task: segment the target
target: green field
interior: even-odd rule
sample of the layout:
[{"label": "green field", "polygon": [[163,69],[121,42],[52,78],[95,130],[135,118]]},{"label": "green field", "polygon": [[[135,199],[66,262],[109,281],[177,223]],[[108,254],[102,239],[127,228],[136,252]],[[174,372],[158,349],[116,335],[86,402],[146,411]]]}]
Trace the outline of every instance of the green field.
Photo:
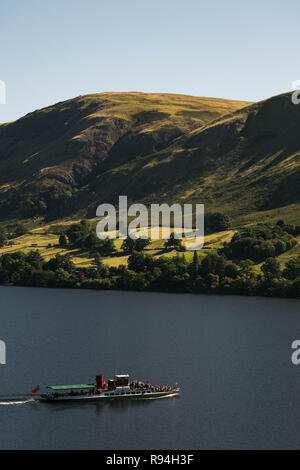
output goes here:
[{"label": "green field", "polygon": [[285,267],[284,266],[289,259],[294,258],[298,256],[300,256],[300,237],[297,237],[298,245],[286,252],[279,256],[278,259],[280,261],[281,267]]},{"label": "green field", "polygon": [[[12,240],[11,246],[6,245],[0,249],[0,255],[13,252],[20,251],[27,253],[31,250],[38,250],[45,259],[48,260],[58,254],[70,254],[73,262],[76,266],[87,267],[93,265],[93,260],[87,251],[76,249],[69,250],[59,246],[59,235],[53,233],[58,225],[55,223],[33,229],[28,233]],[[204,248],[199,252],[200,258],[209,253],[216,252],[216,249],[220,248],[225,241],[229,241],[235,232],[232,230],[206,236]],[[118,239],[114,241],[116,252],[114,256],[103,258],[103,262],[109,266],[118,266],[122,264],[127,264],[128,255],[125,256],[121,250],[122,240]],[[177,254],[176,250],[164,252],[163,247],[165,240],[155,240],[143,251],[156,257],[164,256],[171,257]],[[191,260],[193,255],[191,251],[182,252],[187,260]],[[67,226],[80,221],[65,221],[58,226],[64,225],[67,229]],[[96,219],[91,219],[92,222]]]},{"label": "green field", "polygon": [[[76,267],[88,267],[93,265],[94,261],[89,252],[81,249],[70,249],[59,247],[59,235],[54,233],[57,228],[57,222],[33,229],[28,233],[12,240],[12,245],[6,245],[0,249],[0,255],[20,251],[27,253],[31,250],[39,250],[40,253],[47,261],[59,254],[69,254]],[[205,236],[205,244],[202,250],[198,252],[200,259],[210,253],[216,253],[218,249],[222,247],[224,242],[229,242],[236,231],[234,230],[225,231]],[[105,265],[112,266],[127,265],[128,255],[124,255],[123,251],[121,250],[122,240],[118,239],[114,241],[116,252],[113,256],[102,258]],[[173,250],[166,252],[163,250],[164,240],[155,240],[150,243],[143,252],[146,254],[150,254],[156,257],[173,257],[177,255],[177,251]],[[300,255],[300,237],[297,237],[298,245],[278,257],[282,268],[289,259]],[[191,261],[193,256],[192,250],[180,253],[187,261]],[[78,220],[74,221],[70,220],[58,223],[60,228],[79,222]],[[258,273],[262,264],[257,264],[254,268]],[[96,219],[90,219],[94,223]]]}]

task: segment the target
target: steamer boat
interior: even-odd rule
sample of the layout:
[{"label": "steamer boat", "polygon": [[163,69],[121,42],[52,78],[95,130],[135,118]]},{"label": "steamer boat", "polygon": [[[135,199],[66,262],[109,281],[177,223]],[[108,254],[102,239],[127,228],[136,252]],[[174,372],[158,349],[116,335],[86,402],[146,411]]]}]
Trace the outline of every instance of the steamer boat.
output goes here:
[{"label": "steamer boat", "polygon": [[[84,384],[52,386],[47,387],[50,391],[47,393],[43,393],[38,396],[38,400],[50,402],[67,401],[81,401],[110,400],[117,399],[121,400],[136,399],[149,399],[173,397],[179,395],[180,389],[177,384],[173,387],[169,386],[153,386],[149,381],[145,382],[139,381],[130,381],[130,377],[127,373],[122,375],[115,375],[113,379],[109,379],[105,382],[102,375],[96,375],[95,384]],[[35,393],[39,390],[39,386],[31,392]]]}]

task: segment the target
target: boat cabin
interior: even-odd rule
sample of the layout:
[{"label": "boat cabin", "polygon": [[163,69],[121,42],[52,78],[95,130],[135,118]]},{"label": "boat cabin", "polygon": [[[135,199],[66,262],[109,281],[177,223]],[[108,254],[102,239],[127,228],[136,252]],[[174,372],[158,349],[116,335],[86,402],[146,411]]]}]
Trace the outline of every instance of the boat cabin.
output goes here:
[{"label": "boat cabin", "polygon": [[118,374],[114,376],[114,379],[109,379],[108,382],[107,386],[108,390],[116,390],[120,391],[124,389],[124,391],[128,389],[129,391],[130,385],[129,380],[130,378],[128,374],[124,374],[122,375]]}]

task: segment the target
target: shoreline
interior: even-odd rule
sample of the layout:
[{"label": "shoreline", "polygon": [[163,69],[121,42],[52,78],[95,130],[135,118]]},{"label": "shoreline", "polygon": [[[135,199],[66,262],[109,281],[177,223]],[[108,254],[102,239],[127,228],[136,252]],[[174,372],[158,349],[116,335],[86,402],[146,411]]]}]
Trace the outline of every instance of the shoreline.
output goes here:
[{"label": "shoreline", "polygon": [[258,294],[249,295],[245,294],[245,295],[230,293],[205,293],[183,292],[168,292],[160,291],[138,290],[112,289],[97,289],[78,287],[38,286],[29,286],[9,284],[0,284],[0,288],[10,288],[48,290],[70,291],[85,292],[95,292],[112,293],[114,292],[128,294],[144,294],[163,295],[167,296],[172,295],[180,296],[205,297],[212,298],[210,297],[226,298],[231,297],[245,299],[261,299],[281,300],[296,301],[300,302],[300,298],[294,297],[275,296],[265,295],[256,295]]}]

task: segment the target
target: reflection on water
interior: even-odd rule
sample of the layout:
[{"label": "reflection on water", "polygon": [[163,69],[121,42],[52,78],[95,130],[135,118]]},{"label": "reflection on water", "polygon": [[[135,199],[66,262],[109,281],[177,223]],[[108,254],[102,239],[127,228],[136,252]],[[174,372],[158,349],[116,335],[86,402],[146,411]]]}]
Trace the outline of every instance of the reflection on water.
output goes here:
[{"label": "reflection on water", "polygon": [[127,400],[114,398],[106,401],[99,402],[101,401],[68,401],[39,402],[41,406],[46,406],[49,410],[58,411],[63,411],[72,408],[83,407],[91,409],[95,409],[98,413],[102,411],[105,407],[112,408],[115,410],[126,410],[131,407],[144,406],[147,404],[149,406],[155,400],[159,400],[163,399],[174,400],[179,399],[179,395],[175,395],[171,397],[162,397],[150,399],[150,398],[145,399],[139,398],[132,398]]}]

